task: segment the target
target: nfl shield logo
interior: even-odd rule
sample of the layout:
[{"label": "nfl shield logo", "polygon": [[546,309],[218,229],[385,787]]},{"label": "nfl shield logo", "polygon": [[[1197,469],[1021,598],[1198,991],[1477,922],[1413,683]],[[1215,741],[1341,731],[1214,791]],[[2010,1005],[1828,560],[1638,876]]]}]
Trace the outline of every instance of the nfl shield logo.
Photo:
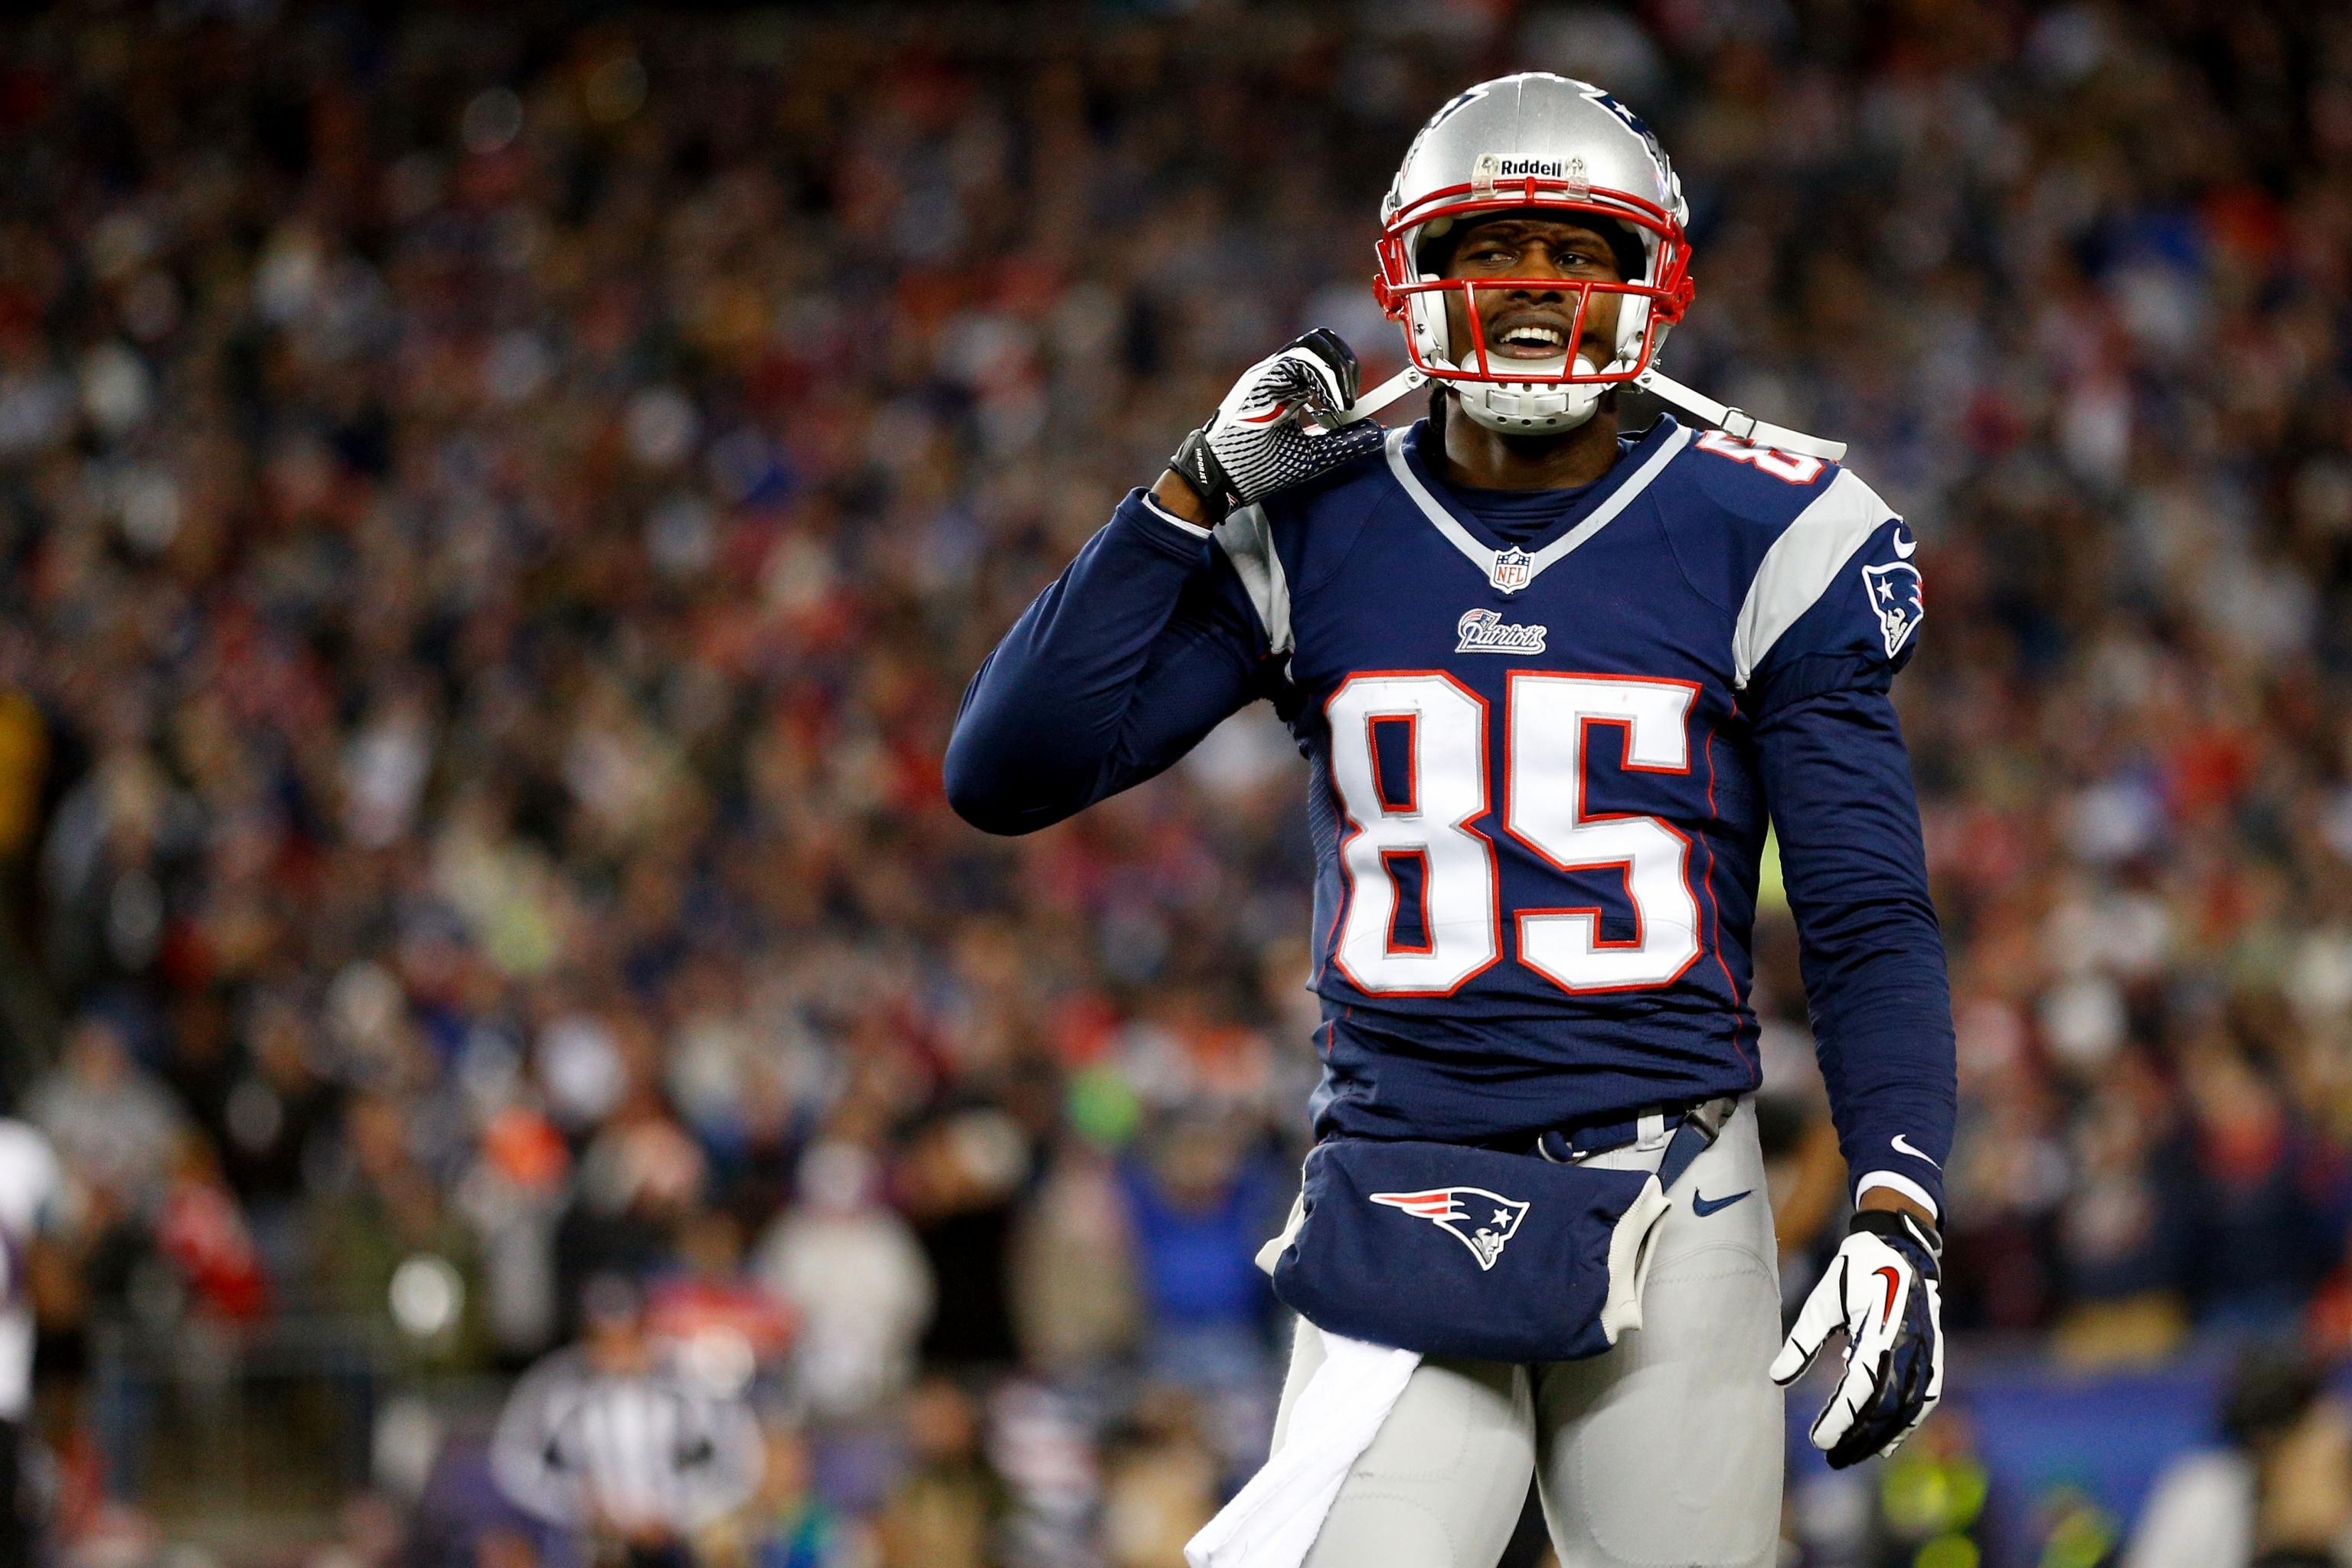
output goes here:
[{"label": "nfl shield logo", "polygon": [[1533,556],[1523,550],[1514,547],[1496,552],[1490,576],[1493,586],[1505,593],[1514,593],[1527,585],[1532,575]]}]

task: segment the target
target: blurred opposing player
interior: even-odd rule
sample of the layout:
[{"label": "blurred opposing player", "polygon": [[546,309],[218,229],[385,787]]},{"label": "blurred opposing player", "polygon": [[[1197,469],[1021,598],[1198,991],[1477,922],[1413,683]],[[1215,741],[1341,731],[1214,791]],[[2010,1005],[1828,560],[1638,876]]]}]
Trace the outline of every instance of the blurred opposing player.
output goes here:
[{"label": "blurred opposing player", "polygon": [[33,1443],[30,1426],[37,1326],[33,1289],[37,1250],[47,1245],[62,1194],[61,1168],[47,1138],[36,1128],[13,1117],[0,1116],[0,1565],[34,1562],[38,1533],[37,1511],[26,1473]]},{"label": "blurred opposing player", "polygon": [[[1562,1564],[1763,1564],[1776,1554],[1782,1460],[1780,1394],[1842,1329],[1846,1367],[1811,1436],[1839,1466],[1888,1450],[1922,1419],[1940,1390],[1936,1236],[1955,1088],[1948,986],[1890,680],[1910,658],[1925,609],[1911,531],[1824,444],[1769,428],[1662,380],[1653,362],[1692,295],[1680,184],[1647,126],[1601,89],[1538,73],[1481,83],[1444,105],[1413,142],[1383,206],[1379,293],[1435,392],[1429,418],[1392,434],[1358,418],[1355,361],[1329,333],[1311,332],[1250,370],[1149,492],[1136,491],[1008,634],[971,684],[947,759],[950,799],[971,823],[1001,834],[1040,828],[1161,771],[1237,708],[1271,700],[1311,763],[1308,810],[1318,858],[1312,984],[1323,1001],[1307,1197],[1278,1249],[1277,1290],[1305,1279],[1319,1226],[1333,1310],[1300,1326],[1276,1447],[1296,1441],[1299,1395],[1340,1335],[1424,1352],[1311,1536],[1316,1568],[1487,1568],[1504,1546],[1532,1474]],[[1783,1342],[1751,1093],[1758,1086],[1748,949],[1768,814],[1777,826],[1819,1044],[1856,1209],[1852,1233]],[[1564,1173],[1651,1172],[1656,1210],[1611,1198],[1591,1247],[1558,1198]],[[1727,428],[1619,431],[1617,389],[1636,381]],[[1530,1276],[1520,1258],[1607,1252],[1606,1305],[1571,1306],[1567,1273]],[[1436,1183],[1346,1198],[1316,1172],[1411,1160]],[[1510,1334],[1576,1357],[1487,1359],[1442,1351]],[[1398,1288],[1348,1295],[1349,1273],[1377,1280],[1402,1258]]]}]

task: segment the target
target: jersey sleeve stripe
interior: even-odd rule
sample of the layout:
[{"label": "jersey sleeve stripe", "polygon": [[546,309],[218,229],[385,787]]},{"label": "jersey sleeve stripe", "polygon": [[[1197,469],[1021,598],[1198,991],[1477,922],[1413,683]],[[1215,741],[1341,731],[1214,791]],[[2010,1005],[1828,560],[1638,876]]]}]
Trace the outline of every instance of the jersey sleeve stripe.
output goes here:
[{"label": "jersey sleeve stripe", "polygon": [[1204,541],[1212,537],[1212,530],[1192,522],[1175,514],[1147,491],[1142,498],[1144,505],[1152,515],[1189,535],[1196,539]]},{"label": "jersey sleeve stripe", "polygon": [[1238,510],[1214,529],[1213,537],[1227,554],[1265,629],[1272,655],[1286,658],[1294,650],[1286,576],[1272,539],[1270,523],[1262,507],[1254,505]]},{"label": "jersey sleeve stripe", "polygon": [[1918,1204],[1941,1221],[1940,1206],[1924,1186],[1910,1178],[1897,1173],[1884,1171],[1875,1171],[1864,1174],[1855,1183],[1854,1196],[1857,1202],[1862,1195],[1874,1188],[1887,1188],[1898,1193]]},{"label": "jersey sleeve stripe", "polygon": [[1781,637],[1819,600],[1843,568],[1874,531],[1895,516],[1870,487],[1848,470],[1841,470],[1819,497],[1796,518],[1766,553],[1742,605],[1734,633],[1735,688],[1742,689]]}]

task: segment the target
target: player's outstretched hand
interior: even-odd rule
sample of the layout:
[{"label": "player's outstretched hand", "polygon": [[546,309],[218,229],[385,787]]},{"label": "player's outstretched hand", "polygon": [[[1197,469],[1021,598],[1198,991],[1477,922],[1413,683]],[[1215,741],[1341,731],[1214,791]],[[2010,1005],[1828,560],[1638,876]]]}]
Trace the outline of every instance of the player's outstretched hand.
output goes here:
[{"label": "player's outstretched hand", "polygon": [[1894,1450],[1926,1417],[1940,1398],[1943,1379],[1938,1243],[1930,1228],[1906,1215],[1866,1210],[1854,1215],[1850,1233],[1804,1303],[1769,1371],[1773,1381],[1786,1387],[1812,1365],[1832,1331],[1843,1329],[1847,1338],[1843,1376],[1811,1430],[1811,1440],[1838,1469]]},{"label": "player's outstretched hand", "polygon": [[[1188,436],[1170,461],[1215,516],[1321,474],[1376,448],[1385,435],[1370,418],[1331,429],[1338,416],[1355,403],[1359,394],[1360,369],[1351,351],[1334,332],[1319,328],[1302,335],[1244,374],[1206,424]],[[1309,419],[1323,427],[1318,433],[1304,428]]]}]

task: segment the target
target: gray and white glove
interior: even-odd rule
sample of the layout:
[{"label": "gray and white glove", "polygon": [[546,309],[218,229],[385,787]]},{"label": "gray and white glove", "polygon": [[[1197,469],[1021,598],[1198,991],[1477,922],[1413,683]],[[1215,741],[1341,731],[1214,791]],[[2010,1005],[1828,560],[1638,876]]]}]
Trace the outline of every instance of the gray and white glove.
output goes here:
[{"label": "gray and white glove", "polygon": [[[1168,464],[1187,480],[1207,509],[1217,516],[1329,470],[1378,448],[1386,432],[1370,418],[1331,429],[1334,419],[1358,399],[1360,372],[1354,354],[1334,332],[1319,328],[1303,335],[1244,373],[1207,424],[1186,437]],[[1303,426],[1308,418],[1325,427],[1312,434]]]},{"label": "gray and white glove", "polygon": [[1843,1377],[1810,1432],[1812,1442],[1837,1469],[1893,1451],[1923,1422],[1941,1397],[1944,1356],[1940,1324],[1939,1241],[1931,1229],[1907,1215],[1866,1210],[1854,1215],[1850,1233],[1802,1306],[1769,1372],[1773,1381],[1786,1387],[1812,1365],[1832,1333],[1843,1329],[1847,1340]]}]

